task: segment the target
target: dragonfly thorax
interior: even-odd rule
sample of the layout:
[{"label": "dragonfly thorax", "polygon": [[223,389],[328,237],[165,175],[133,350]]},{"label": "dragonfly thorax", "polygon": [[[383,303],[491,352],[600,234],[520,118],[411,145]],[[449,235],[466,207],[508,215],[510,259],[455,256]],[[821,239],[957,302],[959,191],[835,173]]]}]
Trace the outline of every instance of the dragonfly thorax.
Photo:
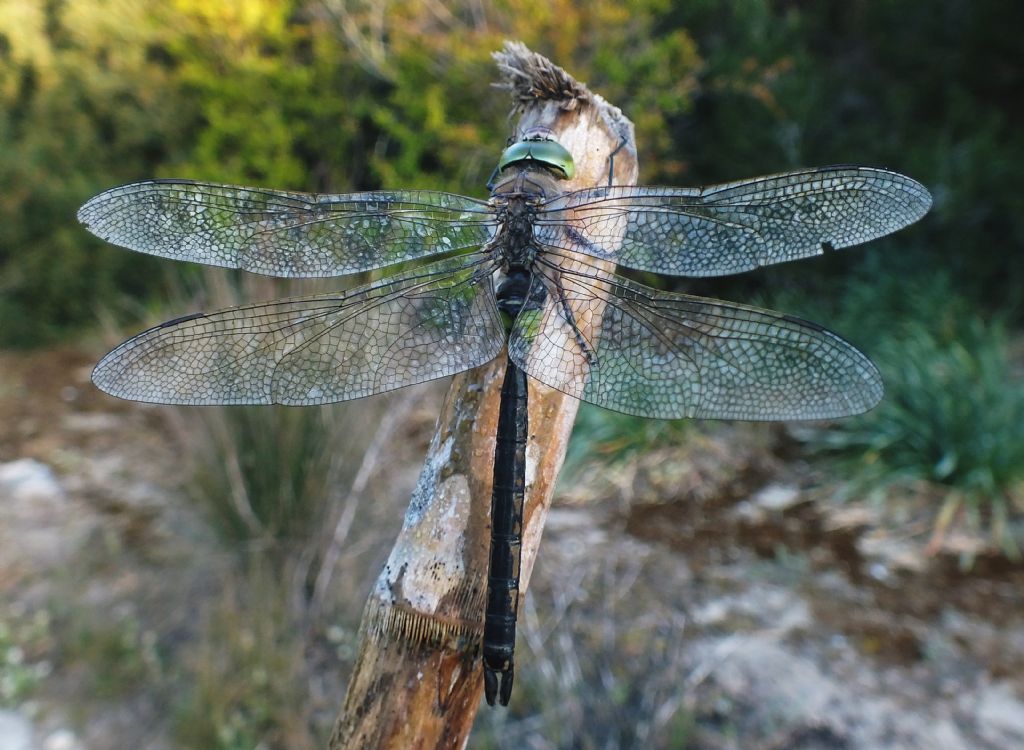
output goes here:
[{"label": "dragonfly thorax", "polygon": [[534,224],[539,207],[546,200],[564,192],[558,183],[560,179],[535,163],[527,162],[506,168],[501,179],[493,188],[490,202],[495,209],[499,227],[492,245],[503,271],[507,272],[518,267],[527,268],[531,266],[537,253],[534,237]]},{"label": "dragonfly thorax", "polygon": [[537,253],[533,229],[534,213],[530,206],[520,199],[515,199],[509,203],[506,211],[500,217],[499,230],[494,239],[492,247],[502,272],[510,274],[517,270],[528,270],[535,261]]}]

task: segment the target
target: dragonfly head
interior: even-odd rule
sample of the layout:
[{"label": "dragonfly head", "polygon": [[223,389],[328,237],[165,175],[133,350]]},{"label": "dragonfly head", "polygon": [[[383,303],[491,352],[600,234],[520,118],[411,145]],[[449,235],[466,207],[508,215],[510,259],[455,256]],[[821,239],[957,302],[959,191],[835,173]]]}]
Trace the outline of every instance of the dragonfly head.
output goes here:
[{"label": "dragonfly head", "polygon": [[575,167],[573,158],[569,151],[556,141],[552,132],[545,128],[533,128],[524,133],[522,140],[506,148],[502,154],[498,164],[498,171],[501,172],[512,165],[523,162],[534,162],[553,171],[562,179],[571,180],[575,174]]}]

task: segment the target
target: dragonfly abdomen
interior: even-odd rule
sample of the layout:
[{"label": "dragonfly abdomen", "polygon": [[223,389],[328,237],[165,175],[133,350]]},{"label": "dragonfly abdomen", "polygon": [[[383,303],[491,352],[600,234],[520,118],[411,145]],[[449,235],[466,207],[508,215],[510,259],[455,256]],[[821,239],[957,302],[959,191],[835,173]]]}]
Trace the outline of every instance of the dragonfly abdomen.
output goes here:
[{"label": "dragonfly abdomen", "polygon": [[495,451],[491,512],[491,532],[487,603],[482,650],[485,681],[485,699],[493,706],[496,698],[503,706],[508,704],[514,675],[513,662],[518,604],[523,511],[525,496],[525,467],[528,432],[528,395],[526,374],[509,359],[502,388]]}]

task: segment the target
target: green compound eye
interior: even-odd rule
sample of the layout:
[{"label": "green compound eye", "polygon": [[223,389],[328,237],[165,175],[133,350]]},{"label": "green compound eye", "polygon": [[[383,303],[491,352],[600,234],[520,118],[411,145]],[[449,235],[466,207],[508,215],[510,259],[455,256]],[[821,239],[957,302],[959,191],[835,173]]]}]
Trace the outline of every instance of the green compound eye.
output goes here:
[{"label": "green compound eye", "polygon": [[499,160],[498,168],[500,172],[514,163],[527,160],[539,162],[559,173],[563,179],[571,180],[575,174],[575,167],[573,157],[565,148],[555,141],[550,139],[542,140],[525,140],[514,144],[506,149]]}]

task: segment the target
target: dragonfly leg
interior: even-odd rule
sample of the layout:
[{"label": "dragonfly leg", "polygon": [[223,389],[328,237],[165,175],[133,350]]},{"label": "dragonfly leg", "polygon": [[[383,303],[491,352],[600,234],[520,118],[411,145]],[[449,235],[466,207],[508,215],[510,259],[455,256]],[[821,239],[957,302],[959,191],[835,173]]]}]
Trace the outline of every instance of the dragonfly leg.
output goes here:
[{"label": "dragonfly leg", "polygon": [[497,164],[492,171],[486,183],[486,187],[489,192],[493,192],[494,188],[495,180],[499,173],[500,169]]},{"label": "dragonfly leg", "polygon": [[568,303],[566,290],[562,285],[560,277],[556,274],[551,277],[558,294],[558,299],[565,319],[571,327],[577,344],[590,366],[593,367],[597,365],[597,361],[596,356],[580,330],[577,324],[572,310]]},{"label": "dragonfly leg", "polygon": [[[493,192],[496,178],[501,170],[501,165],[500,162],[494,168],[487,181],[485,186],[489,192]],[[513,144],[516,140],[515,135],[510,135],[506,140],[505,148],[507,148]]]},{"label": "dragonfly leg", "polygon": [[608,173],[608,186],[611,187],[614,173],[614,160],[617,153],[626,145],[627,141],[625,138],[622,138],[614,150],[609,154],[608,159],[609,166]]}]

